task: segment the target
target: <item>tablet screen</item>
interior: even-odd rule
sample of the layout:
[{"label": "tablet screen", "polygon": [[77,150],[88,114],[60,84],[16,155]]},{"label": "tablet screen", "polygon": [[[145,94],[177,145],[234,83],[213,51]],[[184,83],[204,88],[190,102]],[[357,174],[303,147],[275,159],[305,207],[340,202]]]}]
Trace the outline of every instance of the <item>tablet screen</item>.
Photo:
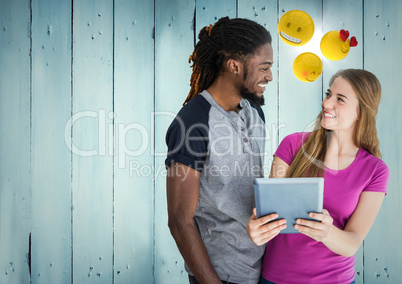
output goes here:
[{"label": "tablet screen", "polygon": [[280,234],[293,233],[299,233],[294,227],[297,218],[314,220],[307,216],[309,212],[313,212],[322,213],[323,205],[324,178],[320,177],[318,178],[258,178],[254,179],[255,204],[256,204],[257,218],[273,213],[277,213],[280,217],[277,219],[286,219],[287,223],[287,228],[281,231]]}]

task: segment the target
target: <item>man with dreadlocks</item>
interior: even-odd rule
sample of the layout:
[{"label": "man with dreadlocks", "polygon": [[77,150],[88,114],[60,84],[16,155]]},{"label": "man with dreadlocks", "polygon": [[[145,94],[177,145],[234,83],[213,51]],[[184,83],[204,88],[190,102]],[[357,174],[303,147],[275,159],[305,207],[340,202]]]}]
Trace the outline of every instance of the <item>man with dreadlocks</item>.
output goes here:
[{"label": "man with dreadlocks", "polygon": [[[262,26],[250,20],[224,17],[217,21],[214,26],[204,27],[199,34],[199,40],[190,58],[192,63],[191,89],[183,107],[167,131],[166,140],[168,151],[166,162],[168,168],[167,185],[167,195],[169,222],[169,228],[185,261],[190,283],[257,283],[260,277],[261,264],[264,248],[256,246],[247,235],[246,227],[254,208],[253,178],[262,176],[265,129],[264,115],[260,107],[264,102],[265,85],[272,80],[273,52],[270,33]],[[278,220],[273,226],[281,226]]]}]

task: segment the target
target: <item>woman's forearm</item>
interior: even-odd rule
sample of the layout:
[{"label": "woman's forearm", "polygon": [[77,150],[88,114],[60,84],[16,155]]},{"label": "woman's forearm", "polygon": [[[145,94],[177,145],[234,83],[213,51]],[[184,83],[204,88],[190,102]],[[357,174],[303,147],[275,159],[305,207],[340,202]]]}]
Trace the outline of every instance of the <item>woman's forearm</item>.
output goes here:
[{"label": "woman's forearm", "polygon": [[362,240],[357,233],[342,230],[333,225],[332,231],[330,235],[327,239],[322,242],[326,247],[335,253],[347,257],[353,256],[356,252],[361,244]]}]

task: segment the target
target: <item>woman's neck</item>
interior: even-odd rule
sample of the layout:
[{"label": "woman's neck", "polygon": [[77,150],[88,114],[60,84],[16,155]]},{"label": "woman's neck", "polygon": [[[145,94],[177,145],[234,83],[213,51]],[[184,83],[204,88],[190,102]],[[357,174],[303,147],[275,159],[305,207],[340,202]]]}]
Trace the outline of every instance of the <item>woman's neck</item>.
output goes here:
[{"label": "woman's neck", "polygon": [[352,136],[338,131],[330,131],[329,134],[327,147],[327,151],[324,162],[325,166],[333,170],[341,170],[345,169],[352,164],[356,157],[359,150],[359,148],[354,144]]},{"label": "woman's neck", "polygon": [[354,153],[355,154],[357,153],[359,148],[354,143],[352,135],[348,133],[341,132],[334,130],[336,131],[330,131],[329,134],[327,148],[327,152],[336,153],[339,155],[349,155]]}]

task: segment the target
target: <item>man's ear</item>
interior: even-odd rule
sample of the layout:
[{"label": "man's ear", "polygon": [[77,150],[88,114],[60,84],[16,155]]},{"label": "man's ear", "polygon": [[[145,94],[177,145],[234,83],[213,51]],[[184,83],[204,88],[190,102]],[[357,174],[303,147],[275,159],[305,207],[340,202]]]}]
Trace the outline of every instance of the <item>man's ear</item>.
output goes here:
[{"label": "man's ear", "polygon": [[242,72],[242,64],[238,61],[234,59],[229,59],[227,62],[227,67],[228,71],[237,76]]}]

